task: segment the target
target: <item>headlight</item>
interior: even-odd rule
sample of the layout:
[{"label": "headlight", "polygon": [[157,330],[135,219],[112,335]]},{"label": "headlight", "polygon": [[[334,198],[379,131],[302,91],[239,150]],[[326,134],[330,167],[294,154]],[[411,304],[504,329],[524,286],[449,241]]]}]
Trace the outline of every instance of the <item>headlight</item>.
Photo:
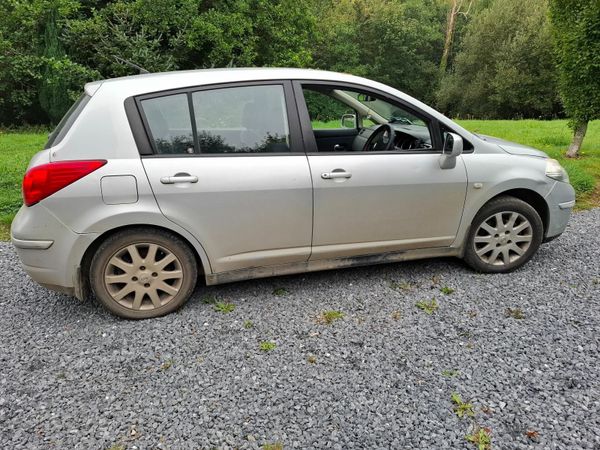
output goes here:
[{"label": "headlight", "polygon": [[560,164],[557,160],[553,159],[548,159],[546,164],[546,168],[545,173],[547,177],[560,181],[565,182],[569,182],[569,178],[566,171]]}]

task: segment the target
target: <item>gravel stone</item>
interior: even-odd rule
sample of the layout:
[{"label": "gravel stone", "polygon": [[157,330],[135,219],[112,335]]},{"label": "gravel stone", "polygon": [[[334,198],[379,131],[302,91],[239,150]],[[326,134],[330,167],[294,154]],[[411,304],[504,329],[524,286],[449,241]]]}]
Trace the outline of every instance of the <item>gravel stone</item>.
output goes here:
[{"label": "gravel stone", "polygon": [[[50,448],[105,449],[117,444],[129,449],[256,448],[279,442],[286,448],[334,448],[459,449],[475,447],[464,438],[477,425],[491,429],[493,449],[600,449],[600,209],[575,214],[564,236],[544,246],[524,268],[510,274],[486,275],[474,273],[457,259],[429,260],[250,281],[212,287],[199,287],[190,301],[181,311],[160,319],[128,322],[111,316],[95,302],[82,302],[44,289],[27,278],[10,243],[0,243],[0,397],[0,447],[16,449]],[[475,419],[459,419],[453,411],[452,392],[473,404]],[[236,305],[234,312],[222,315],[201,300],[208,294]],[[345,316],[327,326],[316,319],[326,310],[340,310]],[[440,308],[430,315],[414,306],[417,302],[435,297]],[[259,349],[260,341],[273,341],[277,348],[267,353]],[[507,313],[508,308],[521,310],[523,319]],[[439,291],[444,285],[455,290],[447,296]],[[273,295],[275,288],[286,288],[286,295]],[[253,321],[253,328],[243,327],[246,320]]]}]

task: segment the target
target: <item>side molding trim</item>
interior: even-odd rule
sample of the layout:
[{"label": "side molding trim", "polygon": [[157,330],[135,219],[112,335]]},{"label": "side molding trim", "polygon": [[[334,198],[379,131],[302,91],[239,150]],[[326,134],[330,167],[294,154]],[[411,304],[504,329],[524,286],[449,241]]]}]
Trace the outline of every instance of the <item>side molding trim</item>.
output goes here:
[{"label": "side molding trim", "polygon": [[205,275],[207,285],[213,285],[245,280],[300,273],[373,265],[427,258],[460,256],[461,248],[447,247],[423,249],[384,253],[332,259],[313,260],[286,264],[251,268]]}]

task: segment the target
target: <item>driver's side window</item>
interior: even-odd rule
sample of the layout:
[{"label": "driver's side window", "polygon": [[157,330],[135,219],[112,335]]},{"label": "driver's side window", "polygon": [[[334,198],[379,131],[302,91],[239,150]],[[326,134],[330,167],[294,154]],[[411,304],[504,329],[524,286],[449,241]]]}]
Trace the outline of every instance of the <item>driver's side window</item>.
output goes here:
[{"label": "driver's side window", "polygon": [[357,114],[355,110],[327,93],[316,90],[304,88],[303,93],[313,130],[335,129],[346,128],[357,128]]},{"label": "driver's side window", "polygon": [[302,84],[302,90],[318,152],[399,152],[432,151],[433,141],[431,133],[430,120],[401,100],[396,101],[385,94],[379,94],[367,89],[355,89],[327,84]]}]

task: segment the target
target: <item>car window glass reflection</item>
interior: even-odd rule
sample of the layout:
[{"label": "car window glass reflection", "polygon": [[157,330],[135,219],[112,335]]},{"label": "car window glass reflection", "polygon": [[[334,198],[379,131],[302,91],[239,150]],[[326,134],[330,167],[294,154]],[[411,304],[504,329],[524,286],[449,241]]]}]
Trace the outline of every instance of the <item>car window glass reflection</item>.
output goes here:
[{"label": "car window glass reflection", "polygon": [[200,153],[245,153],[290,152],[289,138],[290,139],[283,86],[279,85],[270,86],[253,86],[228,88],[202,91],[193,93],[192,96],[198,139]]},{"label": "car window glass reflection", "polygon": [[150,130],[155,147],[157,152],[161,154],[177,154],[194,153],[194,147],[191,122],[188,102],[186,94],[177,94],[144,100],[141,102]]}]

